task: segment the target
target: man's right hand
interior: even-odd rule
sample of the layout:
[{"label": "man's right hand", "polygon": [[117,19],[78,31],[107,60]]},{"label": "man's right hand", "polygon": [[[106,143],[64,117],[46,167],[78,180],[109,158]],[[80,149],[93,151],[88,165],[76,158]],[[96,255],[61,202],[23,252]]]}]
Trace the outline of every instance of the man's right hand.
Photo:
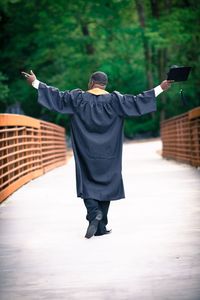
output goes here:
[{"label": "man's right hand", "polygon": [[25,77],[26,78],[28,83],[31,85],[32,85],[32,82],[37,79],[35,74],[34,74],[32,70],[31,69],[30,74],[25,72],[21,72]]}]

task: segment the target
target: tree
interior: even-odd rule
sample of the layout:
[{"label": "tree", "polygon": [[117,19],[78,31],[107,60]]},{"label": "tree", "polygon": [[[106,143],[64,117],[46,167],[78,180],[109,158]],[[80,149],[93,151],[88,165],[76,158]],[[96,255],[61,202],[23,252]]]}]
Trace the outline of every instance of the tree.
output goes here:
[{"label": "tree", "polygon": [[182,84],[175,84],[169,92],[162,95],[157,99],[158,111],[140,118],[128,119],[125,124],[125,135],[132,138],[138,133],[158,134],[160,120],[183,112],[199,105],[200,89],[198,82],[198,68],[200,64],[199,45],[199,19],[200,5],[198,1],[188,0],[147,0],[143,1],[121,0],[84,1],[60,0],[56,2],[52,0],[35,0],[31,1],[19,0],[0,0],[0,35],[1,55],[0,59],[1,73],[4,77],[0,80],[1,84],[0,107],[1,112],[5,112],[6,106],[19,101],[26,114],[37,118],[44,117],[51,121],[68,126],[67,117],[49,111],[36,103],[36,91],[25,84],[20,71],[33,69],[40,80],[64,90],[79,87],[87,90],[87,83],[90,73],[99,70],[106,72],[110,79],[108,90],[118,90],[123,93],[137,94],[143,90],[154,87],[163,80],[170,65],[192,65],[192,73],[188,82],[183,85],[189,103],[187,107],[181,107],[179,99],[179,90]]}]

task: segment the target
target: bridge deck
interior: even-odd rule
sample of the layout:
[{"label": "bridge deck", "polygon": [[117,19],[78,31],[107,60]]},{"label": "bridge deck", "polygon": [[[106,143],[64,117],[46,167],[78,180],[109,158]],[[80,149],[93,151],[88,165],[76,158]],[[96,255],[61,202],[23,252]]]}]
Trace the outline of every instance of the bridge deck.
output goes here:
[{"label": "bridge deck", "polygon": [[157,152],[161,147],[160,141],[151,142],[126,144],[124,148],[124,177],[126,193],[126,199],[112,203],[109,214],[109,226],[114,230],[110,236],[94,237],[89,240],[83,238],[88,224],[85,219],[85,209],[81,199],[76,199],[75,187],[74,163],[72,158],[66,166],[58,168],[27,184],[15,193],[0,206],[0,300],[36,300],[40,299],[57,300],[145,300],[200,300],[200,172],[192,167],[171,161],[163,160]]}]

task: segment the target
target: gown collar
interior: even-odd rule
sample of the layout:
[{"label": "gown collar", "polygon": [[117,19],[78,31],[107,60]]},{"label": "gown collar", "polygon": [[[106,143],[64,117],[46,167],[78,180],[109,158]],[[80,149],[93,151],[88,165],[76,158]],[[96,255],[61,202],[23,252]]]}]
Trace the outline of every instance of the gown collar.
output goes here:
[{"label": "gown collar", "polygon": [[87,91],[87,92],[92,94],[97,95],[110,94],[108,92],[102,89],[98,88],[94,88]]}]

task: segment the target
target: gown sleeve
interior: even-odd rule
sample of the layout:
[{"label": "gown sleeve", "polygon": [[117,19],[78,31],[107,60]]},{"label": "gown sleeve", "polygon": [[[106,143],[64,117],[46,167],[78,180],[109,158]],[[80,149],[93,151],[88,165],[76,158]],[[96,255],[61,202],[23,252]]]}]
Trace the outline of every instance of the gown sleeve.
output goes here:
[{"label": "gown sleeve", "polygon": [[140,116],[151,112],[156,111],[157,107],[156,102],[155,92],[154,89],[153,89],[141,93],[135,96],[126,94],[123,95],[118,92],[115,91],[113,94],[115,95],[112,100],[112,105],[113,105],[116,112],[119,116],[124,117]]},{"label": "gown sleeve", "polygon": [[38,102],[45,107],[51,110],[57,111],[57,112],[69,114],[73,114],[75,109],[75,100],[77,93],[81,91],[80,90],[66,91],[59,91],[57,88],[49,86],[44,83],[40,82],[39,84],[38,91]]}]

